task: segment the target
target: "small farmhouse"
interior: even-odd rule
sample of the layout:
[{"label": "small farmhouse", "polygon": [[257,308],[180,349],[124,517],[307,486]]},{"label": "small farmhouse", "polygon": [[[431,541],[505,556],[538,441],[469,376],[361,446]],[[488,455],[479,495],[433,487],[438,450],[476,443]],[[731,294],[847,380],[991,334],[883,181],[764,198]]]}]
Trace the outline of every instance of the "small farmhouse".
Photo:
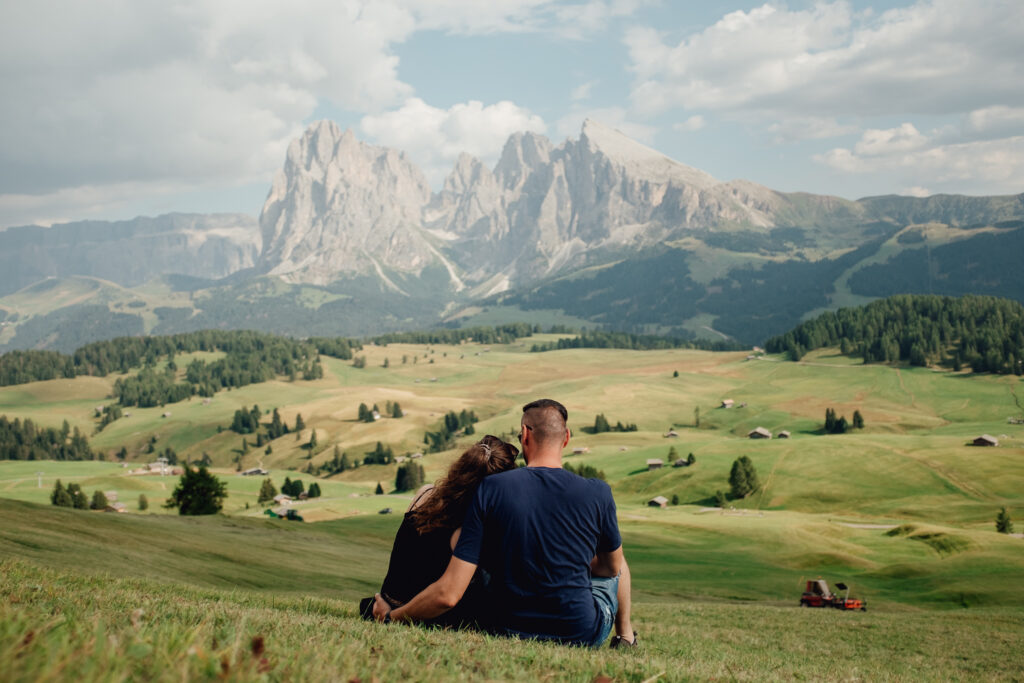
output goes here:
[{"label": "small farmhouse", "polygon": [[670,430],[663,436],[666,438],[678,438],[679,436],[678,432],[674,430]]},{"label": "small farmhouse", "polygon": [[658,507],[663,508],[667,507],[668,503],[668,499],[663,496],[656,496],[648,501],[648,506],[653,507]]},{"label": "small farmhouse", "polygon": [[748,438],[755,439],[772,439],[772,433],[768,430],[764,428],[759,426],[747,434]]},{"label": "small farmhouse", "polygon": [[662,468],[664,463],[662,459],[648,459],[646,462],[649,471]]},{"label": "small farmhouse", "polygon": [[672,466],[676,468],[689,466],[688,460],[681,458],[673,462]]},{"label": "small farmhouse", "polygon": [[573,449],[573,455],[579,455],[591,452],[589,448],[580,446]]},{"label": "small farmhouse", "polygon": [[723,408],[728,409],[733,407],[735,401],[731,399],[722,399],[720,407]]},{"label": "small farmhouse", "polygon": [[786,439],[790,438],[791,434],[789,431],[783,430],[784,431],[780,431],[777,435],[776,438],[782,439]]},{"label": "small farmhouse", "polygon": [[241,476],[260,476],[269,474],[268,471],[260,467],[256,467],[245,470],[241,472]]},{"label": "small farmhouse", "polygon": [[289,505],[292,501],[292,497],[285,494],[279,494],[273,497],[274,503],[281,505]]},{"label": "small farmhouse", "polygon": [[998,446],[998,440],[994,437],[988,434],[984,434],[972,440],[973,445],[978,446],[989,446],[993,447]]}]

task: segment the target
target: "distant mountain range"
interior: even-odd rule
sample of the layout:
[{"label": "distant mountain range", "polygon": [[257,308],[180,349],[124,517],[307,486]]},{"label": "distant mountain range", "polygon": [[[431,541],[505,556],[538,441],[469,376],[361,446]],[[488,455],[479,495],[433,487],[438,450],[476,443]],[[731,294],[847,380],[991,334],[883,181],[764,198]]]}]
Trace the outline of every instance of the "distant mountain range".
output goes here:
[{"label": "distant mountain range", "polygon": [[856,201],[803,193],[783,193],[742,179],[725,182],[671,159],[597,122],[585,121],[580,137],[555,146],[544,136],[520,132],[509,138],[493,170],[469,155],[460,156],[439,193],[432,193],[422,172],[400,151],[368,144],[324,120],[293,141],[259,216],[177,214],[112,223],[89,221],[44,228],[31,226],[0,231],[0,348],[70,348],[103,335],[182,331],[207,327],[247,327],[295,335],[326,334],[358,335],[405,328],[516,320],[555,322],[692,336],[729,336],[752,344],[785,331],[809,313],[899,292],[996,294],[1024,301],[1024,195],[991,197],[875,197]]}]

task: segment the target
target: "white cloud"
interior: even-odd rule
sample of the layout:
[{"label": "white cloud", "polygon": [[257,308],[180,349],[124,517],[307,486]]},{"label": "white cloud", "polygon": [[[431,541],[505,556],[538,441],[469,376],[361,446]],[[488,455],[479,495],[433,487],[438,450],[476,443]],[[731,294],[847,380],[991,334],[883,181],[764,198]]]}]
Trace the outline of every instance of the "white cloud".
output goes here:
[{"label": "white cloud", "polygon": [[923,135],[910,123],[904,123],[900,126],[892,129],[871,129],[864,132],[860,140],[855,145],[854,152],[860,157],[892,156],[922,149],[928,144],[928,139]]},{"label": "white cloud", "polygon": [[774,135],[774,143],[781,144],[803,140],[824,139],[853,134],[859,131],[857,126],[840,123],[835,117],[794,117],[768,125],[767,130]]},{"label": "white cloud", "polygon": [[916,197],[921,198],[931,196],[933,193],[926,188],[918,186],[906,188],[899,193],[906,196]]},{"label": "white cloud", "polygon": [[434,107],[417,98],[410,98],[399,109],[364,116],[360,124],[361,131],[379,143],[405,151],[424,171],[435,188],[439,185],[460,153],[466,152],[491,165],[495,163],[507,138],[514,132],[525,131],[544,133],[547,127],[541,117],[507,100],[486,106],[477,100],[456,104],[446,110]]},{"label": "white cloud", "polygon": [[594,81],[590,81],[580,85],[573,89],[570,95],[570,99],[575,102],[585,100],[590,98],[591,91],[596,82]]},{"label": "white cloud", "polygon": [[1024,135],[994,140],[946,143],[940,135],[927,136],[919,132],[913,125],[906,123],[896,128],[881,130],[867,130],[852,148],[836,148],[816,157],[817,161],[838,170],[858,174],[893,172],[905,182],[914,183],[913,188],[923,180],[935,187],[941,187],[949,191],[1017,194],[1024,191]]},{"label": "white cloud", "polygon": [[704,117],[700,115],[693,115],[686,119],[685,121],[674,124],[673,129],[677,131],[686,132],[694,132],[703,128],[706,124]]},{"label": "white cloud", "polygon": [[930,0],[879,14],[856,14],[846,2],[821,2],[806,10],[790,10],[770,3],[746,12],[732,12],[713,25],[674,44],[649,27],[629,30],[625,38],[636,80],[631,96],[637,109],[655,114],[675,107],[759,111],[766,116],[866,116],[913,113],[950,114],[976,107],[978,102],[1009,105],[1024,104],[1024,69],[1019,50],[1024,38],[1024,3],[1001,0]]},{"label": "white cloud", "polygon": [[980,137],[995,137],[1024,131],[1024,107],[1011,107],[999,105],[973,110],[968,114],[965,129],[965,135]]},{"label": "white cloud", "polygon": [[268,176],[280,164],[288,141],[301,132],[301,123],[323,99],[341,108],[378,109],[404,100],[413,91],[397,77],[397,58],[390,54],[390,45],[405,39],[414,26],[411,16],[392,6],[352,1],[305,0],[296,4],[231,0],[213,3],[140,4],[124,0],[107,0],[95,3],[45,2],[5,6],[0,12],[0,59],[9,67],[2,75],[6,104],[0,111],[0,187],[12,193],[48,193],[75,186],[144,181],[158,186],[165,183],[230,182]]}]

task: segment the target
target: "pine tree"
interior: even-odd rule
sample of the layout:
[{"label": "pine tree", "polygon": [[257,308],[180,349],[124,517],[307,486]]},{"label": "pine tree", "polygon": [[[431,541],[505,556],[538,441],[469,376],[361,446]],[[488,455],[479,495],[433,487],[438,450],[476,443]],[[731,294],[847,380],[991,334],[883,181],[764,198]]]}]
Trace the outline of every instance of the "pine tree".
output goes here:
[{"label": "pine tree", "polygon": [[360,403],[358,410],[358,420],[361,422],[368,422],[372,420],[371,415],[370,417],[369,409],[365,403]]},{"label": "pine tree", "polygon": [[751,489],[746,476],[746,470],[737,458],[732,465],[729,478],[729,481],[731,493],[734,498],[743,498],[750,493]]},{"label": "pine tree", "polygon": [[296,418],[295,427],[295,431],[300,431],[305,429],[305,424],[301,414],[297,414]]},{"label": "pine tree", "polygon": [[826,409],[825,423],[824,428],[826,433],[834,433],[835,425],[836,421],[835,412],[831,407]]},{"label": "pine tree", "polygon": [[149,506],[148,499],[144,494],[140,494],[138,500],[138,511],[146,511]]},{"label": "pine tree", "polygon": [[260,490],[258,494],[257,503],[262,504],[273,500],[278,493],[277,489],[274,486],[270,477],[263,480]]},{"label": "pine tree", "polygon": [[669,463],[673,463],[680,458],[679,457],[677,452],[675,446],[671,446],[667,456],[667,460]]},{"label": "pine tree", "polygon": [[834,429],[834,433],[839,434],[844,434],[848,429],[848,424],[844,415],[836,421]]},{"label": "pine tree", "polygon": [[310,439],[308,446],[311,453],[316,449],[318,441],[317,440],[317,436],[316,429],[312,429]]},{"label": "pine tree", "polygon": [[859,429],[864,429],[864,421],[862,416],[858,409],[854,411],[852,424],[854,428]]},{"label": "pine tree", "polygon": [[678,495],[679,494],[673,494],[671,500],[671,505],[676,506],[680,505],[680,499]]},{"label": "pine tree", "polygon": [[760,486],[755,468],[751,460],[746,456],[740,456],[733,464],[730,474],[729,482],[732,494],[734,498],[744,498],[757,490]]},{"label": "pine tree", "polygon": [[77,483],[72,483],[68,485],[67,490],[72,499],[72,506],[76,509],[89,509],[89,500],[87,496]]},{"label": "pine tree", "polygon": [[286,476],[285,480],[281,488],[281,493],[285,495],[292,496],[292,482],[289,477]]},{"label": "pine tree", "polygon": [[71,494],[63,486],[59,479],[58,479],[55,484],[53,492],[51,494],[51,503],[56,506],[74,508],[74,502]]},{"label": "pine tree", "polygon": [[721,490],[717,490],[715,498],[716,500],[716,504],[719,508],[724,509],[728,507],[728,503],[725,494]]},{"label": "pine tree", "polygon": [[204,467],[196,469],[186,467],[185,472],[181,477],[178,484],[165,504],[166,508],[178,508],[180,515],[200,515],[215,514],[222,509],[223,498],[227,497],[226,484],[219,480]]},{"label": "pine tree", "polygon": [[91,504],[90,505],[90,509],[95,510],[104,510],[108,504],[108,499],[102,491],[96,490],[93,495]]},{"label": "pine tree", "polygon": [[1000,512],[997,515],[995,523],[997,532],[1005,534],[1011,534],[1014,530],[1011,518],[1005,507],[1002,507]]},{"label": "pine tree", "polygon": [[401,408],[398,402],[394,402],[391,413],[392,417],[396,418],[400,418],[404,417],[404,413]]},{"label": "pine tree", "polygon": [[381,495],[385,492],[384,491],[380,482],[378,482],[375,492],[376,495]]},{"label": "pine tree", "polygon": [[687,461],[688,465],[692,465],[696,462],[696,458],[692,452],[688,454]]}]

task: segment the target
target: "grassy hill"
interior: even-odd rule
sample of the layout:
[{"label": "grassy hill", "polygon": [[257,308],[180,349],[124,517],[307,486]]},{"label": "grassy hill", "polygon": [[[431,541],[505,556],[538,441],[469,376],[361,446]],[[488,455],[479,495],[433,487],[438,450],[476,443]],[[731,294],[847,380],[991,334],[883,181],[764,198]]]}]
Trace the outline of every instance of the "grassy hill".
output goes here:
[{"label": "grassy hill", "polygon": [[[93,671],[92,678],[217,676],[226,660],[230,677],[255,678],[267,657],[269,678],[492,679],[590,679],[601,672],[622,680],[733,678],[751,680],[790,678],[1014,678],[1013,649],[1024,630],[1024,540],[994,533],[993,519],[1000,507],[1024,510],[1024,427],[1006,420],[1020,415],[1020,379],[856,363],[829,350],[812,352],[802,362],[685,350],[639,352],[587,349],[530,354],[526,344],[365,347],[366,368],[325,357],[325,378],[310,382],[272,381],[160,408],[138,409],[90,438],[108,462],[0,462],[0,556],[5,610],[0,625],[0,664],[13,679],[64,678],[71,669]],[[262,464],[279,487],[286,475],[310,483],[302,468],[330,459],[335,445],[355,458],[382,440],[400,454],[422,449],[423,431],[436,428],[446,410],[473,409],[480,417],[476,434],[516,432],[521,404],[540,396],[556,397],[568,406],[574,446],[588,451],[566,459],[603,469],[615,492],[626,551],[634,573],[637,618],[647,645],[642,655],[591,653],[461,634],[385,629],[354,619],[354,601],[379,586],[399,516],[375,514],[384,507],[404,510],[409,494],[371,495],[378,481],[391,490],[396,466],[366,466],[320,481],[324,497],[295,504],[311,525],[269,520],[254,501],[262,478],[235,474],[242,436],[226,430],[237,407],[279,408],[288,425],[301,413],[308,429],[271,441],[272,455],[254,449],[240,460],[243,468]],[[177,478],[125,475],[128,469],[153,457],[144,451],[152,434],[190,460],[208,452],[229,490],[224,516],[186,520],[159,507]],[[79,378],[0,388],[0,413],[58,427],[64,419],[90,433],[115,378]],[[796,609],[803,580],[820,577],[848,583],[870,606],[864,615]],[[47,497],[56,477],[92,489],[115,490],[131,512],[117,515],[52,508]],[[726,511],[712,508],[716,490],[726,490],[730,464],[742,454],[755,462],[763,488]],[[823,434],[824,408],[863,413],[867,428],[842,435]],[[356,421],[358,405],[399,401],[407,417],[368,424]],[[694,466],[647,471],[647,458],[666,458],[670,447],[696,458]],[[637,432],[589,434],[596,414],[640,427]],[[458,450],[423,457],[428,479],[439,477]],[[745,435],[756,426],[792,432],[791,439],[749,440]],[[678,496],[681,504],[658,510],[645,504],[653,495]],[[998,449],[966,445],[981,432],[999,437]],[[122,468],[111,456],[122,445],[128,446],[130,468]],[[251,639],[264,637],[269,655],[251,656]],[[304,449],[312,429],[318,430],[319,451]],[[150,498],[149,512],[135,511],[140,492]],[[133,627],[135,608],[149,615]],[[745,407],[719,408],[726,397]]]},{"label": "grassy hill", "polygon": [[[375,588],[385,562],[395,519],[381,517],[308,525],[216,518],[200,519],[76,512],[13,502],[0,502],[5,524],[0,535],[0,653],[5,680],[169,680],[173,679],[368,680],[591,680],[601,674],[617,680],[795,679],[1012,680],[1024,625],[1019,608],[999,607],[935,612],[912,605],[871,607],[866,613],[807,610],[788,602],[721,600],[669,592],[655,599],[643,591],[637,597],[634,621],[644,640],[639,652],[589,651],[461,633],[367,624],[355,616],[355,599]],[[743,592],[767,586],[764,567],[749,561],[738,542],[724,555],[711,537],[684,540],[686,560],[678,564],[643,545],[646,539],[627,524],[624,529],[637,582],[670,582],[670,576],[715,576]]]}]

